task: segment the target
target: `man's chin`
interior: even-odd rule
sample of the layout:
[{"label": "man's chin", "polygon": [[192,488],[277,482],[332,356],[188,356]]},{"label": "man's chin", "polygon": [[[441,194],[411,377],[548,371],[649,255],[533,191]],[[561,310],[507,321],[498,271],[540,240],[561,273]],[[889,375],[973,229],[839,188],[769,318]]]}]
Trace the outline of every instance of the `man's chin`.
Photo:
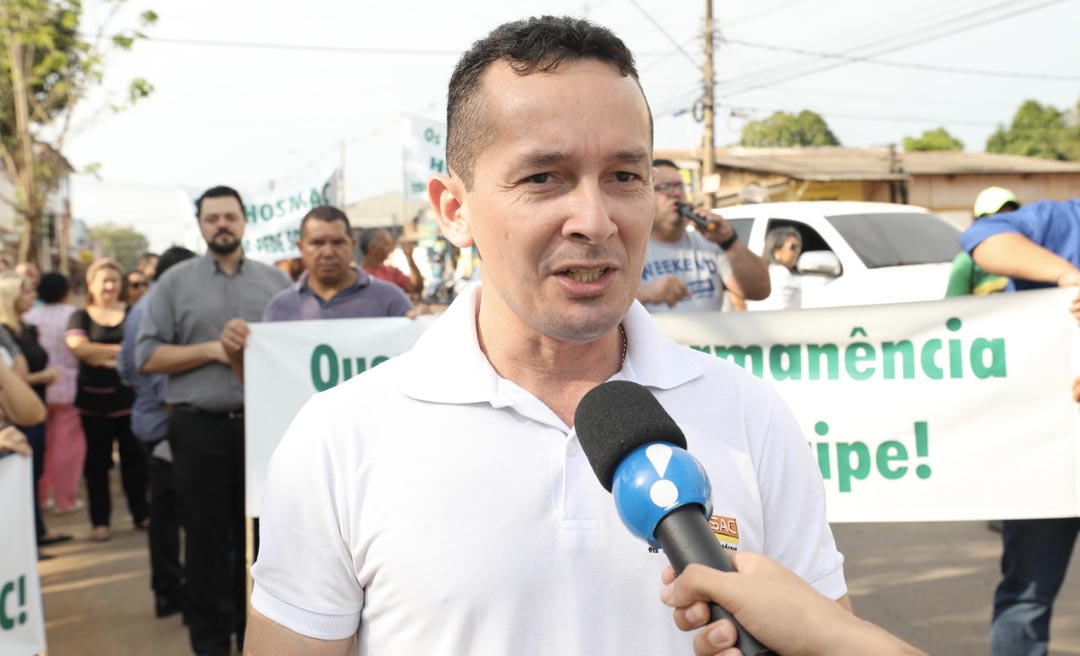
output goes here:
[{"label": "man's chin", "polygon": [[239,250],[241,243],[237,241],[222,243],[211,241],[207,243],[208,248],[215,253],[223,255],[227,255]]}]

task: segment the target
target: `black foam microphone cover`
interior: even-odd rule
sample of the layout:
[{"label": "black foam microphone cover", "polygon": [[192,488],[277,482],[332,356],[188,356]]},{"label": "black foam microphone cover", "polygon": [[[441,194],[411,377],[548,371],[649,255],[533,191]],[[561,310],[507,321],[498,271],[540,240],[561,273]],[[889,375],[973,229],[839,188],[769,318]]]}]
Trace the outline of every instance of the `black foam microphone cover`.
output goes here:
[{"label": "black foam microphone cover", "polygon": [[610,492],[616,470],[625,457],[636,448],[657,441],[669,442],[683,449],[687,447],[685,436],[672,418],[645,387],[629,381],[610,381],[601,384],[590,391],[582,398],[575,412],[574,427],[584,452],[597,477],[605,489]]}]

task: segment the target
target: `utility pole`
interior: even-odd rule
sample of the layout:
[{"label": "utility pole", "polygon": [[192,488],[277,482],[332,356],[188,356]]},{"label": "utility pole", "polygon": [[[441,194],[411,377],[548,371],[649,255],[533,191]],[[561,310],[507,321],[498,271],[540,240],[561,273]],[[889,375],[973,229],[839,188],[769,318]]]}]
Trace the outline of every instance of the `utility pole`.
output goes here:
[{"label": "utility pole", "polygon": [[[704,54],[703,71],[704,85],[703,108],[703,114],[704,129],[702,151],[702,167],[701,171],[703,188],[715,173],[715,135],[714,126],[715,122],[714,101],[714,75],[713,62],[714,50],[713,46],[714,30],[712,0],[705,0]],[[715,206],[715,193],[710,191],[704,193],[704,199],[709,209]]]},{"label": "utility pole", "polygon": [[345,185],[345,176],[347,156],[347,142],[343,139],[340,144],[340,160],[338,170],[338,196],[337,201],[339,207],[343,212],[346,206]]}]

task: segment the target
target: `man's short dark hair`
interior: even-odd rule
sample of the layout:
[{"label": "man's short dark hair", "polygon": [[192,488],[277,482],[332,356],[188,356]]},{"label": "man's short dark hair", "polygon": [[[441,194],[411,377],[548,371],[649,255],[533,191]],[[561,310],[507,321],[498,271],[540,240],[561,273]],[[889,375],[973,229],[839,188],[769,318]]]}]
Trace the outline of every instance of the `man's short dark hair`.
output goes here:
[{"label": "man's short dark hair", "polygon": [[654,168],[665,167],[669,167],[678,170],[681,168],[673,161],[668,159],[659,158],[652,161],[652,165]]},{"label": "man's short dark hair", "polygon": [[178,246],[172,246],[164,251],[158,259],[154,275],[154,280],[159,280],[168,269],[176,264],[196,256],[194,252],[186,248]]},{"label": "man's short dark hair", "polygon": [[302,218],[299,229],[300,237],[303,238],[304,228],[308,221],[311,219],[329,223],[330,222],[339,221],[345,224],[347,234],[351,234],[351,226],[347,216],[344,212],[334,206],[326,205],[321,205],[313,208]]},{"label": "man's short dark hair", "polygon": [[232,197],[236,199],[240,206],[242,214],[244,211],[245,205],[239,193],[233,188],[226,186],[215,186],[205,191],[197,200],[195,204],[196,214],[197,219],[201,214],[201,205],[204,199],[209,198],[213,198]]},{"label": "man's short dark hair", "polygon": [[[518,75],[554,71],[563,60],[593,59],[613,65],[623,75],[638,81],[633,55],[623,42],[609,30],[581,19],[566,17],[543,16],[505,23],[477,42],[461,57],[452,75],[448,89],[446,154],[448,167],[461,178],[467,190],[471,190],[473,182],[473,166],[478,153],[490,143],[492,132],[485,123],[485,114],[481,100],[481,79],[488,67],[497,61],[507,61]],[[650,111],[650,134],[652,129],[652,120]]]},{"label": "man's short dark hair", "polygon": [[37,289],[38,296],[44,304],[50,304],[58,303],[64,300],[68,294],[70,287],[67,277],[59,273],[53,272],[48,272],[41,276]]},{"label": "man's short dark hair", "polygon": [[374,239],[380,232],[386,230],[383,228],[369,228],[362,233],[358,241],[358,246],[362,255],[366,255],[371,244]]}]

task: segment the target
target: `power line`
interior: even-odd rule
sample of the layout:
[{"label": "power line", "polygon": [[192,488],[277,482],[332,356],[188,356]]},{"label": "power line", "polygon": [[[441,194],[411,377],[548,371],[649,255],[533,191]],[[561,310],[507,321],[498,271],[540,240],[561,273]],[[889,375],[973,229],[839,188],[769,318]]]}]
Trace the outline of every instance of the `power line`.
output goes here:
[{"label": "power line", "polygon": [[[834,118],[854,120],[866,120],[904,123],[939,124],[944,123],[977,126],[982,127],[999,125],[997,122],[977,121],[966,119],[945,119],[916,116],[883,116],[879,114],[870,115],[842,113],[826,111],[814,112],[826,118]],[[789,111],[785,108],[744,105],[734,105],[725,103],[721,106],[733,111]]]},{"label": "power line", "polygon": [[953,67],[875,59],[873,56],[848,55],[841,53],[809,50],[730,38],[720,37],[724,43],[751,48],[790,53],[826,59],[840,60],[846,63],[865,63],[896,68],[920,70],[958,74],[1015,79],[1032,79],[1067,82],[1080,81],[1080,75],[1068,75],[1022,72],[999,71],[984,69]]},{"label": "power line", "polygon": [[[873,57],[894,52],[932,41],[964,32],[1012,17],[1037,10],[1054,4],[1058,4],[1067,0],[1048,0],[1020,9],[990,17],[984,20],[967,23],[948,32],[933,34],[904,43],[878,50],[865,56]],[[728,93],[742,93],[764,87],[771,86],[798,77],[822,72],[847,65],[851,62],[842,61],[827,64],[816,68],[808,72],[801,72],[785,75],[766,81],[740,87]]]},{"label": "power line", "polygon": [[667,38],[669,42],[673,44],[677,50],[685,56],[695,68],[698,68],[700,65],[663,27],[659,22],[655,19],[635,0],[629,0],[639,11],[661,34]]},{"label": "power line", "polygon": [[336,53],[392,55],[439,56],[459,56],[462,51],[458,50],[432,50],[389,48],[380,48],[302,44],[259,42],[243,42],[233,41],[175,38],[147,36],[146,41],[153,43],[177,45],[275,50]]},{"label": "power line", "polygon": [[[1009,0],[992,0],[988,3],[984,0],[979,0],[966,6],[951,5],[931,15],[918,12],[913,20],[888,22],[888,27],[884,28],[873,26],[857,31],[858,39],[830,38],[835,48],[846,41],[849,45],[841,46],[840,53],[854,53],[896,42],[903,39],[925,35],[927,30],[940,29],[958,21],[963,21],[993,10],[1007,8],[1015,4]],[[729,84],[736,84],[792,72],[792,64],[785,62],[777,65],[767,65],[746,71],[721,82]],[[951,16],[946,16],[944,12],[952,12]]]}]

